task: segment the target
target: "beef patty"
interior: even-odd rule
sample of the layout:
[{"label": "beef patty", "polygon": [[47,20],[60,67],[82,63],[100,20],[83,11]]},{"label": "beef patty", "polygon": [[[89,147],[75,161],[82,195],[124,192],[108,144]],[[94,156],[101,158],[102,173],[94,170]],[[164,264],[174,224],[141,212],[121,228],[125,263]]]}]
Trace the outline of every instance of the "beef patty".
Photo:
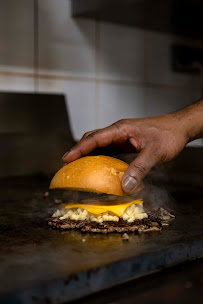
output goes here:
[{"label": "beef patty", "polygon": [[101,223],[85,220],[78,220],[64,219],[62,220],[57,217],[51,217],[47,219],[47,222],[50,227],[55,229],[68,230],[73,229],[80,230],[83,232],[102,233],[107,234],[105,233],[116,232],[120,233],[131,232],[137,232],[160,231],[164,225],[168,225],[170,221],[175,217],[168,212],[168,211],[162,208],[158,208],[146,213],[148,213],[148,217],[141,220],[136,220],[131,223],[129,223],[120,218],[118,222],[109,221],[105,221]]},{"label": "beef patty", "polygon": [[128,223],[124,221],[121,219],[117,222],[103,222],[101,223],[93,222],[85,220],[74,220],[66,219],[60,220],[60,219],[56,217],[52,217],[47,220],[48,224],[50,227],[64,230],[73,229],[78,229],[82,231],[83,232],[104,233],[117,232],[121,233],[128,232],[136,232],[157,231],[161,230],[162,226],[161,222],[158,220],[150,219],[150,218],[139,220],[137,220],[132,223]]}]

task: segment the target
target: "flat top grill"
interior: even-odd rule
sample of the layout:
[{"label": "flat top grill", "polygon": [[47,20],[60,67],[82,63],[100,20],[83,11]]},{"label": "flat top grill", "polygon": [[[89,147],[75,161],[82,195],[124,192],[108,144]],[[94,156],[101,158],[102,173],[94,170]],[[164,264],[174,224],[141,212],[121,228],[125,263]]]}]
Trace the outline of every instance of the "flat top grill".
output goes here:
[{"label": "flat top grill", "polygon": [[72,300],[102,289],[154,272],[166,267],[197,258],[202,257],[203,249],[203,222],[201,216],[203,216],[203,206],[202,195],[196,195],[181,194],[178,203],[176,218],[171,227],[164,229],[161,233],[155,232],[137,235],[131,233],[129,242],[124,242],[121,235],[116,233],[107,235],[84,234],[76,231],[60,231],[49,229],[44,219],[51,215],[57,206],[53,198],[60,198],[61,192],[51,192],[47,198],[43,198],[43,194],[48,188],[48,182],[32,178],[15,178],[2,181],[0,187],[0,227],[1,231],[0,238],[0,282],[0,300],[6,300],[15,303],[16,299],[21,303],[44,303],[45,299],[50,299],[51,303],[59,303]]}]

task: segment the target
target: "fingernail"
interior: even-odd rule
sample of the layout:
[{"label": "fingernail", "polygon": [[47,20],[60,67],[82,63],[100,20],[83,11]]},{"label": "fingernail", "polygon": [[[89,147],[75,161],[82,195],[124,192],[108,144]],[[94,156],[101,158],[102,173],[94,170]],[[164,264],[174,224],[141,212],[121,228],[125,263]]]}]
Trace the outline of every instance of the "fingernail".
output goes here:
[{"label": "fingernail", "polygon": [[65,153],[62,158],[63,160],[69,153],[69,151]]},{"label": "fingernail", "polygon": [[132,176],[128,175],[130,176],[127,176],[124,183],[124,187],[127,193],[128,192],[133,192],[133,190],[137,187],[137,183],[136,179]]}]

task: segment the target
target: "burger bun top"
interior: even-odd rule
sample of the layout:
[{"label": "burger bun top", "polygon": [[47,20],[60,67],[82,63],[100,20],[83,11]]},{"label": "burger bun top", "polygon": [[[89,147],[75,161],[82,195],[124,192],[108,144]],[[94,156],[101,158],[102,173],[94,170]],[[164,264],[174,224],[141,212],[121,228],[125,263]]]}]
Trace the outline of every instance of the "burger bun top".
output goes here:
[{"label": "burger bun top", "polygon": [[52,180],[50,185],[50,189],[63,189],[83,191],[90,192],[94,192],[99,194],[103,193],[117,195],[126,195],[123,191],[121,186],[121,182],[124,172],[128,168],[128,164],[118,159],[112,157],[100,155],[98,156],[87,156],[76,160],[62,167],[55,175]]}]

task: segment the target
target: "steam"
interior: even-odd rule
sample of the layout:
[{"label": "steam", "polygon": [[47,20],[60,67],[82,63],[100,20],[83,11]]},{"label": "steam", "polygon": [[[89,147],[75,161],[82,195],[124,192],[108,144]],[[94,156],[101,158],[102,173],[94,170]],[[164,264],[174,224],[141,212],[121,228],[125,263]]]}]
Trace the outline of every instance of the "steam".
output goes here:
[{"label": "steam", "polygon": [[175,201],[173,197],[171,195],[166,187],[162,185],[160,186],[153,185],[148,184],[143,191],[143,201],[145,202],[145,206],[146,206],[151,209],[162,208],[163,208],[173,213],[175,212]]},{"label": "steam", "polygon": [[175,209],[175,202],[168,190],[166,186],[162,185],[155,185],[146,181],[145,188],[131,195],[123,196],[118,196],[112,195],[91,193],[87,192],[71,191],[64,191],[62,196],[64,202],[71,203],[78,202],[88,204],[100,205],[104,205],[121,204],[133,201],[134,200],[141,199],[143,200],[145,209],[152,211],[160,208],[166,209],[170,212],[174,213]]},{"label": "steam", "polygon": [[[171,188],[170,183],[170,179],[168,173],[168,169],[166,165],[162,164],[162,165],[157,166],[151,170],[151,171],[147,176],[144,181],[144,189],[137,193],[136,193],[130,197],[134,198],[134,199],[138,198],[143,199],[144,203],[145,209],[152,210],[150,209],[164,208],[170,212],[175,213],[176,209],[176,205],[174,199],[170,193]],[[123,160],[129,164],[136,158],[137,154],[132,152],[131,154],[127,154],[119,155],[118,159],[119,158]]]}]

